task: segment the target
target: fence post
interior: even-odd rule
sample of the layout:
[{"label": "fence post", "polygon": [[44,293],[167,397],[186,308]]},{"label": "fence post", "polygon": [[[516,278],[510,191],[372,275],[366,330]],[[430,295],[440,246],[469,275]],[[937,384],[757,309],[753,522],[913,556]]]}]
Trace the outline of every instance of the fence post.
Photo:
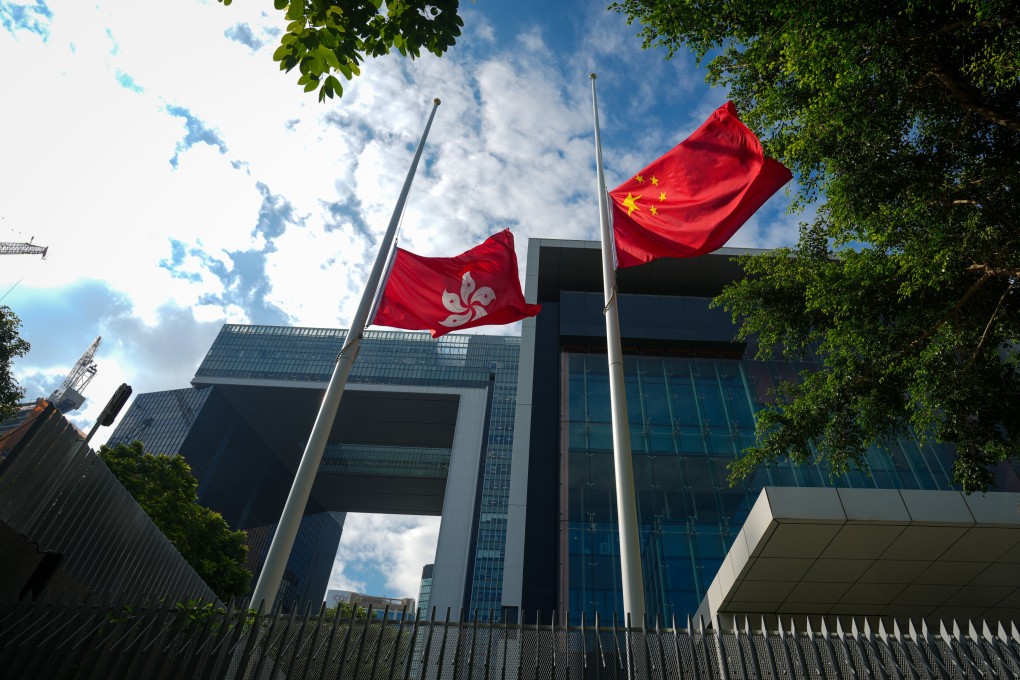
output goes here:
[{"label": "fence post", "polygon": [[[260,602],[255,614],[251,628],[248,632],[248,638],[240,660],[238,668],[240,672],[240,677],[245,678],[251,655],[256,645],[261,633],[261,621],[263,614],[264,606],[264,602]],[[247,608],[244,608],[245,613],[242,618],[242,626],[247,622]]]},{"label": "fence post", "polygon": [[440,645],[439,658],[436,664],[437,670],[437,680],[442,677],[442,665],[445,658],[445,651],[449,628],[451,611],[451,607],[447,607],[447,611],[443,625],[443,635]]},{"label": "fence post", "polygon": [[416,609],[415,617],[412,623],[412,630],[408,645],[408,649],[405,657],[404,680],[409,680],[411,668],[414,661],[415,649],[417,642],[417,636],[421,618],[421,613],[420,609]]},{"label": "fence post", "polygon": [[319,680],[324,680],[331,656],[333,647],[336,637],[336,632],[338,624],[341,618],[338,604],[333,615],[333,619],[332,623],[326,644],[326,648],[323,657],[319,676]]},{"label": "fence post", "polygon": [[[390,605],[386,603],[383,614],[383,617],[377,638],[374,656],[371,671],[369,677],[370,679],[374,680],[381,648],[382,641],[388,620],[389,611]],[[366,626],[370,624],[372,621],[367,621]]]},{"label": "fence post", "polygon": [[426,640],[425,648],[423,651],[422,664],[422,675],[421,680],[427,680],[428,674],[428,669],[427,665],[431,654],[431,643],[436,622],[435,620],[436,608],[434,605],[431,609],[431,619],[429,622],[429,628]]},{"label": "fence post", "polygon": [[309,638],[303,645],[307,643],[308,649],[303,668],[301,671],[300,677],[307,679],[310,671],[311,667],[318,646],[318,640],[322,632],[323,622],[327,606],[324,600],[320,605],[319,615],[316,619],[313,631]]},{"label": "fence post", "polygon": [[[272,618],[264,637],[264,645],[261,651],[258,655],[258,660],[253,677],[257,678],[261,676],[261,672],[266,661],[269,658],[270,650],[274,641],[273,637],[281,617],[281,613],[278,606],[273,606],[266,615]],[[264,607],[265,601],[259,602],[259,612]]]},{"label": "fence post", "polygon": [[474,612],[472,627],[471,643],[469,652],[468,667],[468,679],[473,678],[473,672],[475,648],[476,642],[478,618],[478,609],[475,607]]},{"label": "fence post", "polygon": [[586,622],[585,612],[582,608],[580,619],[580,623],[582,644],[582,679],[586,676],[588,667],[587,658]]},{"label": "fence post", "polygon": [[309,617],[311,613],[311,601],[307,601],[304,617],[301,621],[299,628],[291,646],[293,646],[293,650],[286,675],[288,678],[293,677],[293,672],[297,658],[303,645],[303,639]]},{"label": "fence post", "polygon": [[366,612],[365,621],[358,646],[353,669],[353,677],[358,677],[358,671],[361,661],[362,655],[369,626],[371,622],[373,611],[373,606],[370,602]]},{"label": "fence post", "polygon": [[406,603],[402,607],[400,620],[392,649],[391,655],[390,669],[387,675],[387,680],[392,680],[396,666],[405,620],[407,616],[407,606]]},{"label": "fence post", "polygon": [[[683,677],[683,662],[681,653],[679,647],[679,635],[676,624],[675,611],[673,612],[671,621],[675,655],[677,668],[677,678]],[[694,654],[693,644],[692,647],[692,662],[695,666],[694,671],[695,676],[697,676],[696,658]],[[688,640],[691,641],[689,627],[688,629]]]},{"label": "fence post", "polygon": [[[296,612],[296,607],[292,606],[291,612],[280,638],[280,646],[274,659],[270,677],[277,678],[284,652],[288,635],[293,624]],[[268,654],[271,644],[264,653]]]},{"label": "fence post", "polygon": [[523,635],[524,631],[523,612],[523,608],[519,608],[518,633],[518,665],[517,680],[521,680],[523,671],[524,641]]},{"label": "fence post", "polygon": [[555,680],[555,672],[557,664],[557,657],[556,652],[557,643],[555,626],[557,616],[557,612],[555,609],[551,612],[550,629],[551,664],[550,675],[550,680]]},{"label": "fence post", "polygon": [[660,617],[658,613],[655,616],[655,633],[657,646],[659,653],[660,670],[663,680],[666,680],[668,673],[667,663],[664,650],[664,645],[662,641],[662,635],[660,623]]},{"label": "fence post", "polygon": [[462,635],[464,619],[464,609],[460,607],[457,624],[457,630],[454,654],[453,663],[453,677],[458,679],[458,673],[460,658],[460,647]]},{"label": "fence post", "polygon": [[486,637],[486,653],[484,667],[485,671],[484,676],[485,680],[488,680],[489,676],[492,637],[493,633],[494,617],[494,612],[493,608],[490,608],[487,622]]}]

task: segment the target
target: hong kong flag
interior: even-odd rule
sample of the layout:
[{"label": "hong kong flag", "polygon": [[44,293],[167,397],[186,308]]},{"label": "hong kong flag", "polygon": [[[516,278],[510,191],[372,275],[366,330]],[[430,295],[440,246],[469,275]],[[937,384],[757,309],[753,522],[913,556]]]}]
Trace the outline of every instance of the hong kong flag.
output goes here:
[{"label": "hong kong flag", "polygon": [[434,338],[452,331],[484,325],[508,324],[538,314],[541,306],[526,303],[519,283],[517,262],[512,233],[508,229],[489,237],[486,241],[458,256],[433,258],[423,257],[398,248],[373,323],[379,325],[412,330],[428,330]]},{"label": "hong kong flag", "polygon": [[765,156],[757,138],[739,119],[732,103],[728,101],[688,138],[608,194],[612,203],[614,238],[618,268],[634,266],[662,257],[694,257],[719,249],[793,175],[780,162]]}]

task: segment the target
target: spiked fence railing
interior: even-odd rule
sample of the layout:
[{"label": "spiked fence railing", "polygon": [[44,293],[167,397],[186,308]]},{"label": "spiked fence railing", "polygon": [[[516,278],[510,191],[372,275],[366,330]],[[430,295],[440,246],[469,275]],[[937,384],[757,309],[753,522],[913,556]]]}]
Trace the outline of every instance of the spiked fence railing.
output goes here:
[{"label": "spiked fence railing", "polygon": [[858,622],[797,626],[789,621],[778,627],[753,629],[748,619],[715,621],[713,627],[687,620],[686,627],[628,627],[580,617],[580,625],[563,625],[555,615],[533,619],[552,623],[492,623],[473,617],[418,618],[405,611],[394,621],[387,607],[380,619],[371,609],[337,617],[328,609],[264,613],[233,603],[226,607],[199,602],[134,606],[60,602],[0,604],[0,678],[84,678],[368,680],[546,680],[647,678],[651,680],[707,679],[744,680],[826,679],[895,680],[1020,678],[1020,635],[1015,624],[943,623],[938,625]]}]

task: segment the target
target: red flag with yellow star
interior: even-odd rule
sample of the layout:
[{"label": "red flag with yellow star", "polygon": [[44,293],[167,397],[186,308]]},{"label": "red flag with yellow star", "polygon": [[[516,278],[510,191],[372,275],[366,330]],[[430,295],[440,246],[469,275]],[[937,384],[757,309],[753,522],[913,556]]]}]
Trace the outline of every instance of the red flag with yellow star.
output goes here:
[{"label": "red flag with yellow star", "polygon": [[617,263],[619,268],[639,265],[661,257],[693,257],[711,252],[723,246],[760,206],[792,177],[791,172],[776,160],[765,157],[758,139],[739,119],[732,103],[728,102],[713,113],[693,134],[632,178],[610,192]]}]

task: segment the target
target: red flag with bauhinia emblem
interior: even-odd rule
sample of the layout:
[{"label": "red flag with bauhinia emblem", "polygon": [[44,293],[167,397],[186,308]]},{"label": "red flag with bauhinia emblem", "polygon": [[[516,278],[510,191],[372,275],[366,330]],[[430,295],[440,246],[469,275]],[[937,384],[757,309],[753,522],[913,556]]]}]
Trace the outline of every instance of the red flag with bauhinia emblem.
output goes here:
[{"label": "red flag with bauhinia emblem", "polygon": [[758,139],[739,119],[732,103],[728,102],[713,113],[692,135],[633,177],[608,193],[613,205],[613,226],[618,268],[642,264],[661,257],[693,257],[711,252],[723,246],[760,206],[792,177],[791,172],[776,160],[765,157]]},{"label": "red flag with bauhinia emblem", "polygon": [[486,325],[508,324],[538,314],[541,306],[526,303],[520,286],[513,236],[508,229],[489,237],[486,241],[458,256],[445,258],[423,257],[398,248],[373,324],[412,330],[428,330],[434,338],[454,330]]}]

